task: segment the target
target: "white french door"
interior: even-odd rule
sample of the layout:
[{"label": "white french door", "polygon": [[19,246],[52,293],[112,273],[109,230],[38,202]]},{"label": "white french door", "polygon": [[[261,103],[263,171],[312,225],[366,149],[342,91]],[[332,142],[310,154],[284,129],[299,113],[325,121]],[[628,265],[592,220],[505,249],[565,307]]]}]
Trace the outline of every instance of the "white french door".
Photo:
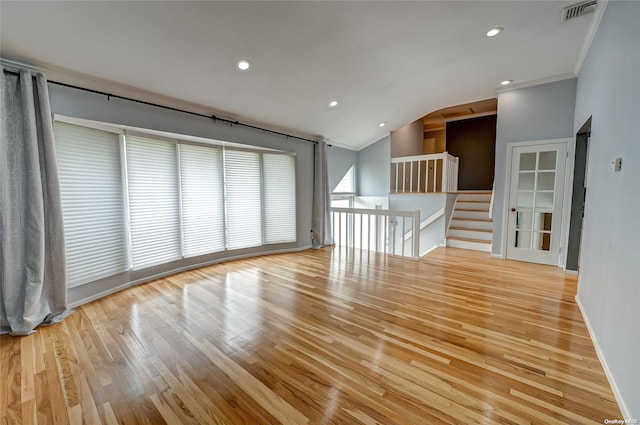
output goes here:
[{"label": "white french door", "polygon": [[508,208],[507,247],[506,254],[509,259],[552,265],[558,265],[562,232],[562,221],[567,143],[544,143],[513,147],[511,155],[511,173]]}]

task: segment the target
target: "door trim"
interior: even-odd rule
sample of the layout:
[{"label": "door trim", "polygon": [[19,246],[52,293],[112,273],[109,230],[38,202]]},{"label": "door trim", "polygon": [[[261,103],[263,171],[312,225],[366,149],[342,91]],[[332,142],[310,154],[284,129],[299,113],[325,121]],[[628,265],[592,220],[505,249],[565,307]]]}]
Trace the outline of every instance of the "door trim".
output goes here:
[{"label": "door trim", "polygon": [[[519,147],[564,143],[567,145],[567,158],[564,160],[569,160],[575,147],[575,138],[560,138],[556,139],[535,140],[519,142],[507,143],[505,186],[503,200],[502,235],[501,234],[502,244],[502,258],[507,259],[508,237],[508,223],[510,207],[509,204],[511,188],[513,149]],[[568,235],[568,230],[566,232],[565,213],[570,206],[570,198],[568,201],[567,190],[571,193],[572,179],[572,172],[569,178],[569,165],[573,171],[573,164],[566,163],[565,170],[565,178],[564,185],[565,193],[563,201],[562,227],[560,243],[560,251],[557,265],[563,268],[566,258],[566,250]]]},{"label": "door trim", "polygon": [[[566,234],[565,245],[567,248],[562,259],[562,266],[565,273],[574,274],[578,274],[578,270],[568,270],[567,267],[569,259],[569,248],[570,232],[573,219],[572,218],[574,180],[574,176],[576,164],[575,162],[577,151],[578,139],[582,137],[586,137],[587,153],[589,148],[590,143],[589,139],[591,131],[592,121],[592,116],[590,116],[576,133],[570,144],[569,142],[570,156],[567,165],[567,173],[572,173],[566,177],[568,177],[568,184],[566,188],[571,199],[566,206],[568,212],[566,224]],[[585,172],[588,165],[588,157],[586,157],[587,163],[585,166]],[[580,240],[583,238],[582,229],[580,233]],[[582,244],[581,240],[578,249],[580,250]],[[583,208],[584,206],[584,200],[583,198]],[[585,179],[584,184],[587,183]],[[580,220],[583,221],[584,217]]]}]

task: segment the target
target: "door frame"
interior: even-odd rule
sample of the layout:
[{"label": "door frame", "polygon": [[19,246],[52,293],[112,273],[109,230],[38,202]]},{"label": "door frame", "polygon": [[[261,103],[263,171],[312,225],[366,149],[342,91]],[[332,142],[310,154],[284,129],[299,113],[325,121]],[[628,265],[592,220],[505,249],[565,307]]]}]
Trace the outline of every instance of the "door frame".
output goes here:
[{"label": "door frame", "polygon": [[512,160],[514,148],[539,145],[565,143],[567,148],[567,154],[565,160],[564,193],[562,205],[561,220],[561,234],[558,260],[557,265],[564,269],[566,261],[566,250],[569,234],[569,215],[565,212],[570,211],[571,205],[571,198],[573,178],[573,152],[575,148],[575,138],[560,138],[558,139],[535,140],[520,142],[514,142],[507,144],[506,167],[506,175],[503,205],[502,230],[502,245],[503,249],[502,258],[507,258],[508,240],[508,224],[510,208],[510,200],[512,173]]},{"label": "door frame", "polygon": [[[586,201],[584,189],[587,183],[587,175],[590,144],[590,138],[592,123],[592,117],[590,116],[576,133],[575,138],[569,145],[573,147],[573,153],[570,157],[567,166],[571,168],[571,173],[572,177],[569,188],[571,200],[567,216],[567,225],[566,247],[563,266],[565,273],[574,274],[578,274],[578,268],[575,270],[566,268],[570,266],[569,252],[573,249],[577,249],[578,258],[577,264],[579,267],[579,251],[580,253],[583,237],[583,224],[584,218],[582,214],[574,216],[575,189],[574,185],[576,177],[575,173],[579,142],[585,145],[586,149],[585,167],[584,174],[577,178],[582,180],[583,188],[578,188],[583,192],[577,195],[583,212]],[[576,226],[580,225],[579,239],[577,245],[570,246],[570,242],[572,242],[571,231],[572,226]],[[572,257],[571,262],[574,262]]]}]

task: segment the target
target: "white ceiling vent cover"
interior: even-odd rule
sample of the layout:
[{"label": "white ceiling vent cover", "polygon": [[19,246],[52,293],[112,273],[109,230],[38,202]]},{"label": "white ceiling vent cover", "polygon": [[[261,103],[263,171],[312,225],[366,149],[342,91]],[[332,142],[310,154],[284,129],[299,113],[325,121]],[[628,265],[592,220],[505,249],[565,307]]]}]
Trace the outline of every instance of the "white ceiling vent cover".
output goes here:
[{"label": "white ceiling vent cover", "polygon": [[595,11],[597,4],[597,0],[587,0],[567,7],[563,9],[561,22],[563,22],[582,16],[592,13]]}]

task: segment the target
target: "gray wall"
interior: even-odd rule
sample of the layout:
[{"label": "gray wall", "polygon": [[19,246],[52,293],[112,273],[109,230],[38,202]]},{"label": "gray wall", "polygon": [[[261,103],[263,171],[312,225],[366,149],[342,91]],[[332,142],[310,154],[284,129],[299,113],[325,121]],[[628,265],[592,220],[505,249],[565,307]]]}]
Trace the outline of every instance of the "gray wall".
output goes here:
[{"label": "gray wall", "polygon": [[385,137],[363,149],[357,153],[358,194],[362,196],[388,196],[390,187],[390,144],[391,146],[390,135]]},{"label": "gray wall", "polygon": [[68,299],[71,304],[94,297],[98,294],[105,294],[132,281],[144,281],[146,276],[158,276],[173,270],[213,261],[219,261],[230,256],[244,256],[266,252],[306,247],[311,245],[310,237],[313,181],[314,147],[313,143],[291,139],[250,129],[219,123],[215,124],[210,120],[181,113],[116,99],[109,100],[104,96],[50,84],[50,100],[52,113],[74,117],[196,136],[283,150],[296,153],[297,243],[272,245],[203,256],[187,259],[167,265],[120,275],[85,285],[69,290]]},{"label": "gray wall", "polygon": [[[640,281],[638,270],[640,259],[640,224],[639,220],[640,200],[640,127],[640,50],[638,46],[640,31],[637,19],[640,15],[640,2],[616,2],[609,2],[599,28],[578,78],[574,132],[592,115],[586,199],[578,291],[578,296],[595,338],[622,397],[621,409],[627,410],[628,418],[640,419],[640,325]],[[610,170],[610,160],[622,156],[622,171],[616,173]]]},{"label": "gray wall", "polygon": [[423,120],[422,118],[391,132],[391,155],[393,158],[406,156],[421,155],[423,150],[424,128]]},{"label": "gray wall", "polygon": [[493,216],[493,254],[505,254],[502,245],[502,230],[504,214],[506,209],[505,202],[507,147],[509,143],[518,142],[564,138],[572,137],[574,133],[573,129],[576,86],[576,78],[557,82],[503,92],[498,95],[498,107],[496,137],[495,166],[495,190]]},{"label": "gray wall", "polygon": [[[327,148],[327,161],[329,184],[330,193],[332,192],[342,179],[351,166],[356,164],[357,160],[357,152],[355,151],[334,146],[332,146]],[[357,175],[354,177],[356,181],[356,191],[357,189]]]}]

